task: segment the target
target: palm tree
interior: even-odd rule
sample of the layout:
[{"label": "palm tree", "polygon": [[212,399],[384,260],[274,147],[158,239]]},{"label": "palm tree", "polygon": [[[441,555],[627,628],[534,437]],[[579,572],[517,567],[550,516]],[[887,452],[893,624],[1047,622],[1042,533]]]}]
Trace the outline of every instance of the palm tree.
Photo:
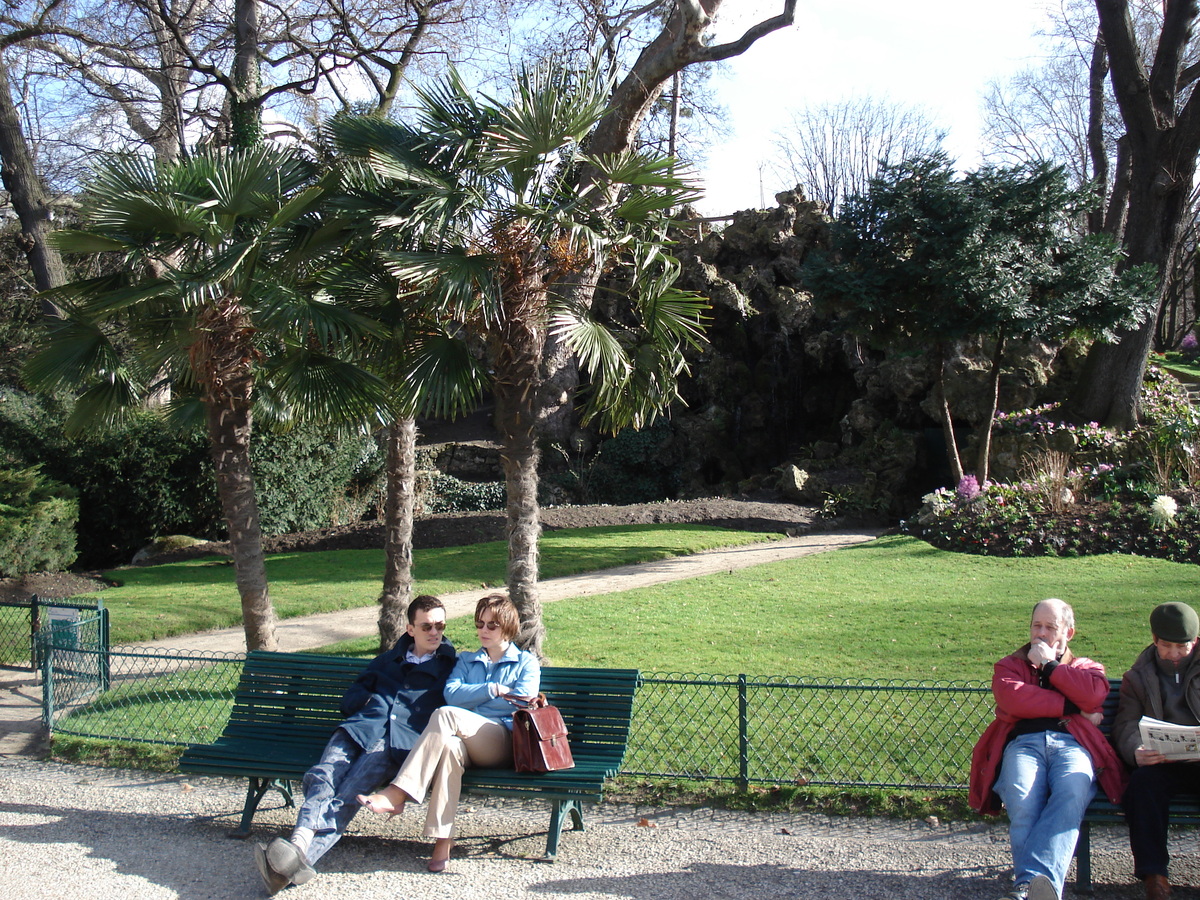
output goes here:
[{"label": "palm tree", "polygon": [[[578,353],[590,380],[584,404],[584,421],[595,417],[607,428],[646,425],[676,397],[676,378],[684,369],[683,348],[700,342],[703,299],[673,288],[677,267],[664,249],[668,212],[695,197],[686,183],[673,174],[674,160],[630,152],[600,156],[586,153],[586,140],[605,111],[608,85],[597,79],[546,68],[520,74],[509,102],[475,98],[455,74],[422,96],[413,126],[363,118],[335,122],[334,138],[345,155],[361,160],[405,202],[374,219],[377,231],[399,230],[415,237],[409,249],[384,254],[393,274],[410,287],[474,312],[467,321],[489,338],[507,494],[508,589],[521,614],[520,645],[540,655],[545,635],[538,592],[537,401],[542,354],[548,330],[554,330]],[[632,276],[627,295],[606,305],[604,311],[566,306],[551,292],[589,266],[605,264],[625,264]],[[591,166],[598,176],[581,190],[573,177],[581,166]]]},{"label": "palm tree", "polygon": [[[417,414],[451,418],[476,405],[486,383],[486,370],[467,348],[462,330],[453,326],[454,316],[433,295],[408,291],[385,269],[380,250],[395,245],[395,235],[372,234],[319,276],[323,291],[380,322],[384,329],[360,348],[363,363],[385,381],[389,390],[389,422],[386,432],[385,562],[378,625],[381,651],[395,645],[406,628],[406,609],[412,597],[412,549],[416,472]],[[361,179],[349,179],[333,205],[350,222],[388,203],[380,194],[363,188]]]},{"label": "palm tree", "polygon": [[255,408],[287,422],[362,420],[386,406],[381,381],[335,355],[342,344],[361,339],[374,325],[323,297],[296,291],[297,275],[338,246],[343,235],[316,215],[316,207],[326,192],[313,165],[292,152],[262,149],[206,153],[176,164],[132,156],[101,165],[87,189],[82,210],[84,230],[57,232],[56,244],[66,251],[121,254],[122,263],[114,274],[76,281],[51,293],[69,314],[48,333],[44,348],[29,363],[26,374],[35,386],[49,390],[83,388],[66,427],[74,432],[104,424],[144,399],[164,379],[181,390],[170,410],[182,419],[198,398],[209,437],[220,499],[228,530],[248,649],[275,649],[275,620],[265,570],[250,453]]}]

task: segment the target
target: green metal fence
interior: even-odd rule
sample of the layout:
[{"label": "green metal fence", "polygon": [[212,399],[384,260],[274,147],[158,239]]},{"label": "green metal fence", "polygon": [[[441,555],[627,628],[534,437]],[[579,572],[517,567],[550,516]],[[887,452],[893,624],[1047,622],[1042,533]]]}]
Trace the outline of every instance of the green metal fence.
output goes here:
[{"label": "green metal fence", "polygon": [[[25,600],[0,600],[0,668],[9,668],[38,671],[42,662],[38,655],[37,636],[52,628],[75,629],[97,646],[108,646],[108,615],[101,598],[84,600],[62,599],[43,599],[34,594]],[[81,619],[95,621],[96,631],[86,624],[81,626]]]},{"label": "green metal fence", "polygon": [[667,674],[647,673],[638,692],[625,773],[721,781],[852,786],[964,788],[973,744],[994,714],[990,687],[982,682],[836,681],[777,676]]},{"label": "green metal fence", "polygon": [[[953,789],[965,787],[972,746],[994,713],[990,687],[978,682],[822,681],[783,676],[711,675],[646,673],[636,699],[629,750],[623,774],[732,782]],[[44,681],[45,722],[53,732],[118,740],[172,744],[207,743],[219,736],[227,720],[244,656],[115,648],[109,651],[109,688],[89,695],[76,690],[78,682],[52,669],[60,654],[51,651]]]}]

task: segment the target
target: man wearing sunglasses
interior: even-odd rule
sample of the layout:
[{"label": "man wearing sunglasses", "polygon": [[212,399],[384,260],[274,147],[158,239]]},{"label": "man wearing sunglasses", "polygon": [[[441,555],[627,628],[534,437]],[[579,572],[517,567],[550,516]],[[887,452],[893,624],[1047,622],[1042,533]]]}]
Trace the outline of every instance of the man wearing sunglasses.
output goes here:
[{"label": "man wearing sunglasses", "polygon": [[313,866],[339,839],[360,807],[355,796],[375,790],[394,776],[436,709],[444,705],[443,689],[456,663],[456,651],[444,635],[447,614],[439,598],[423,594],[408,604],[406,632],[392,649],[376,657],[341,699],[342,721],[327,745],[320,761],[307,772],[303,780],[304,798],[291,839],[276,838],[267,845],[254,844],[254,860],[269,896],[291,883],[304,884],[315,875]]}]

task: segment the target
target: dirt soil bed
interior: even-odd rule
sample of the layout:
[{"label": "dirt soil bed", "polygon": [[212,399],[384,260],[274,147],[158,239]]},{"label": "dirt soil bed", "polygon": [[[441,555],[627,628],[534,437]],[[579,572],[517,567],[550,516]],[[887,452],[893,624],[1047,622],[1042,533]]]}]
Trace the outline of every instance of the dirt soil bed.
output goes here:
[{"label": "dirt soil bed", "polygon": [[[666,523],[702,523],[739,530],[796,534],[810,531],[821,523],[814,509],[772,499],[711,498],[619,506],[583,506],[546,508],[541,511],[544,530],[615,525]],[[414,548],[426,549],[505,540],[505,513],[489,511],[432,515],[417,519],[414,531]],[[264,550],[269,553],[306,551],[383,548],[385,531],[380,523],[369,522],[264,538]],[[98,590],[106,586],[99,573],[37,573],[21,579],[0,579],[0,600],[27,598],[32,593],[45,598],[65,597]],[[229,552],[227,543],[203,543],[170,555],[157,557],[153,562],[163,562]]]}]

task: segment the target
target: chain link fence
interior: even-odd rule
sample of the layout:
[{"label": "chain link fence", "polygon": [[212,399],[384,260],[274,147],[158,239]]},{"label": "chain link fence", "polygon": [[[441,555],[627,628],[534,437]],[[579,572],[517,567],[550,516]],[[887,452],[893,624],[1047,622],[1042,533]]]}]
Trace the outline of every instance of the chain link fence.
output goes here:
[{"label": "chain link fence", "polygon": [[38,655],[37,636],[52,628],[80,629],[82,620],[94,620],[99,633],[89,630],[91,626],[84,628],[94,643],[107,643],[108,632],[107,615],[102,599],[79,601],[68,599],[44,599],[32,594],[27,600],[0,600],[0,667],[36,671],[41,667],[41,660]]},{"label": "chain link fence", "polygon": [[649,673],[638,691],[624,774],[752,783],[957,789],[965,787],[973,744],[995,714],[990,686],[984,682],[835,681],[776,676],[668,674]]},{"label": "chain link fence", "polygon": [[108,687],[99,692],[87,680],[61,666],[65,649],[62,641],[50,635],[43,670],[43,723],[54,733],[113,740],[174,745],[211,742],[219,736],[228,719],[245,655],[238,653],[151,650],[129,647],[111,648],[107,654]]},{"label": "chain link fence", "polygon": [[[990,687],[983,682],[825,681],[782,676],[714,675],[647,673],[637,694],[624,775],[753,783],[952,789],[965,788],[972,745],[994,715]],[[221,733],[228,718],[245,655],[115,648],[108,652],[108,687],[102,690],[60,666],[66,651],[80,652],[80,642],[65,643],[57,631],[48,634],[44,684],[44,722],[53,732],[102,739],[177,745],[212,742]]]}]

